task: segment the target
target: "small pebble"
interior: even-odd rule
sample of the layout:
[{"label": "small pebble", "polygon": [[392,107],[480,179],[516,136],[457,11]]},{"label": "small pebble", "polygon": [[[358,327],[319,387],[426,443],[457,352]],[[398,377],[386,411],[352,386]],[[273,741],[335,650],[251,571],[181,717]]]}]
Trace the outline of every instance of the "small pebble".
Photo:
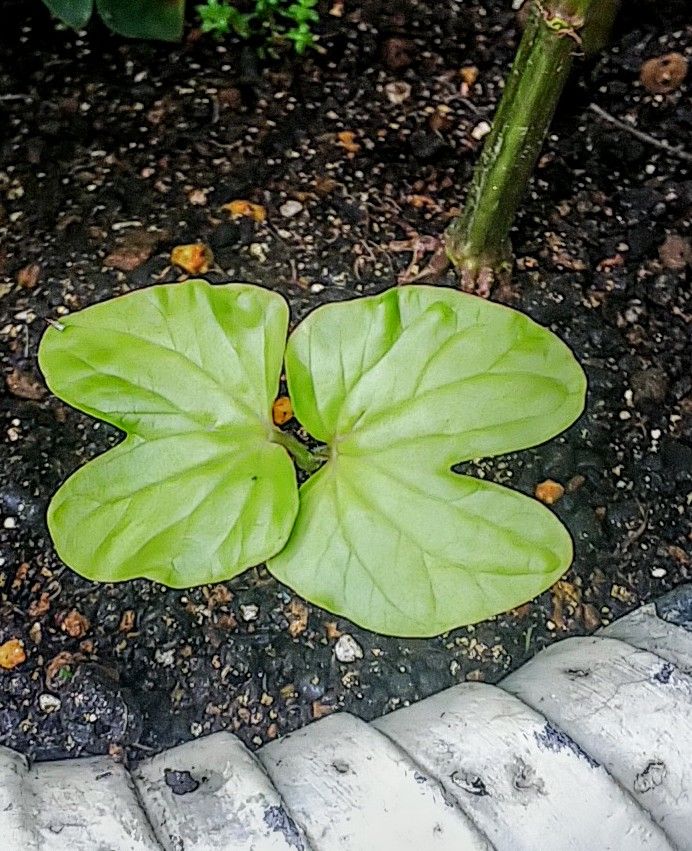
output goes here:
[{"label": "small pebble", "polygon": [[286,218],[291,218],[299,214],[303,209],[303,205],[299,201],[293,200],[288,200],[280,206],[280,214]]},{"label": "small pebble", "polygon": [[389,82],[385,87],[386,94],[390,102],[394,104],[401,104],[411,96],[411,85],[404,81]]},{"label": "small pebble", "polygon": [[40,710],[46,714],[50,714],[60,709],[61,705],[61,701],[57,696],[47,693],[43,693],[39,695],[38,701]]},{"label": "small pebble", "polygon": [[613,584],[611,588],[610,595],[613,598],[623,603],[631,605],[637,602],[637,599],[634,593],[628,588],[622,585]]},{"label": "small pebble", "polygon": [[170,255],[170,262],[174,265],[178,266],[186,272],[190,274],[205,274],[210,268],[213,263],[213,254],[210,248],[202,243],[191,243],[193,244],[178,245],[173,248]]},{"label": "small pebble", "polygon": [[23,642],[20,639],[12,638],[0,645],[0,668],[7,670],[11,670],[26,662],[26,655]]},{"label": "small pebble", "polygon": [[259,614],[259,607],[255,604],[241,604],[240,608],[241,614],[242,619],[246,622],[250,622],[256,620]]},{"label": "small pebble", "polygon": [[188,200],[191,205],[198,206],[205,206],[207,203],[207,195],[205,191],[200,189],[193,189],[188,195]]},{"label": "small pebble", "polygon": [[537,484],[534,490],[534,494],[537,499],[547,505],[552,505],[561,499],[565,492],[564,487],[558,482],[548,479],[538,484]]},{"label": "small pebble", "polygon": [[471,134],[472,138],[478,141],[482,139],[490,132],[491,128],[490,124],[485,121],[481,121],[472,129]]},{"label": "small pebble", "polygon": [[156,650],[154,655],[155,661],[163,667],[172,667],[175,663],[175,649],[169,649],[164,651]]},{"label": "small pebble", "polygon": [[265,262],[267,258],[266,250],[262,244],[254,242],[250,244],[248,251],[250,255],[261,263]]},{"label": "small pebble", "polygon": [[334,650],[335,655],[338,661],[344,663],[350,663],[363,658],[363,649],[353,637],[349,634],[345,632],[338,640],[335,645]]}]

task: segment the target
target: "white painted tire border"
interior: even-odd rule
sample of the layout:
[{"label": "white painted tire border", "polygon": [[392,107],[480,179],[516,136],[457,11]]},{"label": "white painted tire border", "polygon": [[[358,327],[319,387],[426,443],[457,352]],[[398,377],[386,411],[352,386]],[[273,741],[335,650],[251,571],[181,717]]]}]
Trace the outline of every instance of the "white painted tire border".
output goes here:
[{"label": "white painted tire border", "polygon": [[30,765],[21,755],[0,747],[0,848],[4,851],[376,851],[573,851],[692,850],[692,585],[687,585],[613,623],[595,636],[558,641],[497,685],[465,683],[368,724],[346,713],[334,714],[251,753],[231,734],[219,733],[177,747],[144,761],[131,771],[106,757]]}]

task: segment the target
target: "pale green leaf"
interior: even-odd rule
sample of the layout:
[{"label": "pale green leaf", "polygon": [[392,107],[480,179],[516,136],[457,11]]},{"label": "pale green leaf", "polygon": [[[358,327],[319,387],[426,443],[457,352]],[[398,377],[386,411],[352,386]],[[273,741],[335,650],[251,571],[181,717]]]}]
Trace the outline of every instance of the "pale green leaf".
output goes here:
[{"label": "pale green leaf", "polygon": [[572,557],[571,537],[549,511],[535,501],[498,486],[454,474],[449,467],[461,460],[511,451],[540,443],[567,427],[582,411],[586,379],[567,347],[548,331],[515,311],[449,289],[407,286],[378,296],[317,309],[291,336],[286,353],[287,376],[296,416],[313,435],[331,446],[330,462],[302,487],[300,512],[287,547],[268,563],[273,574],[306,598],[371,629],[392,634],[427,636],[509,609],[548,588],[568,567]]},{"label": "pale green leaf", "polygon": [[75,29],[80,29],[88,22],[92,14],[93,4],[94,0],[44,0],[44,4],[47,6],[51,13],[57,17],[65,24]]},{"label": "pale green leaf", "polygon": [[339,452],[388,449],[411,440],[418,448],[425,437],[427,450],[451,463],[500,454],[536,445],[559,433],[574,421],[584,407],[585,377],[567,346],[554,335],[517,311],[447,288],[428,286],[412,286],[389,290],[381,295],[317,308],[292,334],[286,352],[287,377],[296,415],[311,434],[323,442],[337,444]]},{"label": "pale green leaf", "polygon": [[278,552],[288,536],[297,510],[297,490],[293,465],[285,450],[272,442],[271,404],[277,393],[288,320],[288,308],[282,297],[252,285],[212,286],[201,280],[149,288],[94,306],[60,320],[63,329],[49,328],[40,344],[39,361],[50,389],[70,404],[127,432],[126,441],[76,472],[55,494],[49,510],[49,527],[59,555],[71,567],[88,578],[111,581],[145,576],[179,588],[228,578]]}]

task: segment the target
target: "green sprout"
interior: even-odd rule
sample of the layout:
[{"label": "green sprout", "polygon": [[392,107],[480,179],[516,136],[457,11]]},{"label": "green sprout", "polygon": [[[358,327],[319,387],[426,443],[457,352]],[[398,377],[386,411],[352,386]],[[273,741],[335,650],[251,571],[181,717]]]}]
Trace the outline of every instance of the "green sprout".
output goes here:
[{"label": "green sprout", "polygon": [[[569,349],[555,335],[516,310],[444,287],[411,286],[317,308],[288,335],[289,307],[281,295],[253,285],[188,282],[142,289],[61,318],[61,328],[49,327],[40,345],[39,362],[51,391],[71,405],[120,429],[127,437],[73,474],[53,496],[47,520],[58,553],[65,563],[91,580],[110,582],[143,577],[179,588],[224,581],[264,561],[274,576],[313,603],[375,631],[394,635],[431,636],[517,606],[551,586],[571,564],[573,548],[569,533],[544,504],[505,487],[453,471],[458,463],[520,450],[546,441],[570,425],[583,410],[586,378]],[[311,438],[308,444],[274,424],[272,410],[284,369],[295,418]],[[296,467],[308,478],[299,488]]]},{"label": "green sprout", "polygon": [[302,55],[309,48],[315,47],[316,40],[311,26],[319,21],[319,16],[316,10],[317,0],[298,0],[294,2],[287,0],[255,0],[253,11],[240,11],[230,0],[207,0],[204,4],[198,5],[196,9],[200,17],[202,31],[220,37],[233,33],[246,40],[253,39],[260,39],[272,44],[290,43],[297,54]]}]

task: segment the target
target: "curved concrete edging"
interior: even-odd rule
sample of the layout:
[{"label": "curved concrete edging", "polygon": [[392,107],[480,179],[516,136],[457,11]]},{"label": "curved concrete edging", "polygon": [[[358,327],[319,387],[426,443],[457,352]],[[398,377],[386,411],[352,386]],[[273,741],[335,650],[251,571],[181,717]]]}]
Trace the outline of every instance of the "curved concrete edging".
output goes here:
[{"label": "curved concrete edging", "polygon": [[548,648],[496,686],[465,683],[368,724],[346,713],[335,714],[250,753],[235,736],[222,732],[172,749],[145,761],[131,771],[105,757],[29,765],[22,756],[0,747],[0,847],[5,851],[265,851],[483,851],[622,851],[692,849],[692,584],[638,610],[591,637],[567,639]]}]

